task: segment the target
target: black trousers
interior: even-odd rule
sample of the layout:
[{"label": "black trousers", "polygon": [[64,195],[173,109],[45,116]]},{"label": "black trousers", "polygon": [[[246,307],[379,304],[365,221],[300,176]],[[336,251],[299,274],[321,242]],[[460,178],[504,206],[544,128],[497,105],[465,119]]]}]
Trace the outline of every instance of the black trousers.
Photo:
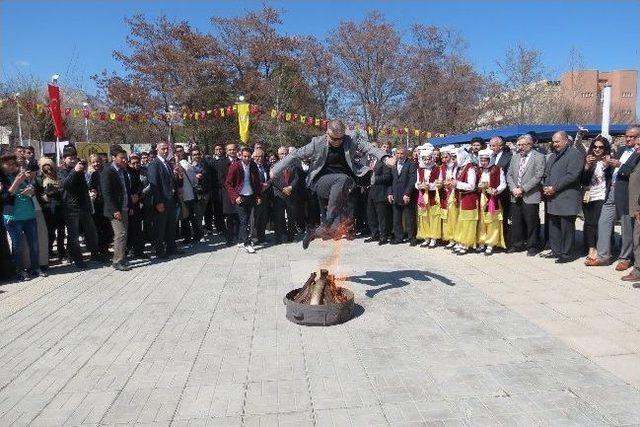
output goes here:
[{"label": "black trousers", "polygon": [[406,205],[402,205],[394,203],[392,206],[393,212],[393,232],[395,240],[402,241],[405,233],[408,235],[409,239],[415,239],[416,235],[416,206],[415,202],[411,202]]},{"label": "black trousers", "polygon": [[66,251],[64,243],[66,233],[65,228],[65,223],[63,214],[61,208],[57,207],[53,213],[49,208],[43,208],[42,211],[47,226],[49,246],[49,254],[53,254],[53,243],[56,242],[57,256],[62,259],[62,258],[66,257]]},{"label": "black trousers", "polygon": [[372,237],[384,239],[389,237],[391,226],[391,220],[392,216],[390,204],[386,201],[381,202],[377,201],[370,194],[367,199],[367,218],[369,230]]},{"label": "black trousers", "polygon": [[213,222],[217,232],[221,233],[226,231],[225,217],[223,209],[223,205],[222,196],[225,190],[220,188],[213,190],[211,194],[211,200],[213,212]]},{"label": "black trousers", "polygon": [[511,218],[511,208],[510,195],[508,189],[501,193],[500,202],[501,206],[503,210],[503,235],[505,239],[505,243],[507,248],[511,247],[511,226],[509,225],[509,221]]},{"label": "black trousers", "polygon": [[82,260],[82,253],[79,242],[80,230],[81,226],[85,238],[85,242],[92,256],[99,256],[98,238],[95,225],[92,216],[85,213],[64,211],[64,218],[67,231],[67,249],[72,261],[77,262]]},{"label": "black trousers", "polygon": [[93,213],[93,220],[97,234],[98,238],[98,246],[100,253],[104,254],[108,253],[110,244],[113,240],[113,231],[110,219],[104,216],[102,208],[100,208],[99,212]]},{"label": "black trousers", "polygon": [[254,238],[258,240],[258,242],[263,242],[265,239],[265,235],[267,226],[272,216],[273,206],[271,197],[263,197],[260,205],[255,205],[253,212],[253,219],[252,234]]},{"label": "black trousers", "polygon": [[180,236],[183,238],[185,242],[198,241],[203,237],[202,226],[202,220],[199,214],[199,208],[197,199],[192,200],[186,201],[183,203],[187,206],[188,212],[188,217],[180,221],[179,220],[180,230]]},{"label": "black trousers", "polygon": [[510,212],[512,221],[510,233],[510,241],[511,247],[518,249],[537,249],[539,244],[540,217],[539,216],[539,204],[526,204],[521,198],[511,204]]},{"label": "black trousers", "polygon": [[353,220],[353,210],[352,201],[350,194],[355,186],[355,182],[351,176],[344,174],[337,173],[335,174],[329,174],[321,176],[317,181],[316,186],[316,193],[321,201],[321,209],[324,207],[322,202],[326,202],[326,210],[322,220],[323,224],[329,227],[347,220]]},{"label": "black trousers", "polygon": [[133,208],[133,213],[129,217],[127,235],[127,252],[132,251],[136,255],[140,255],[144,253],[145,240],[143,234],[143,213],[140,207]]},{"label": "black trousers", "polygon": [[604,200],[596,200],[598,201],[593,201],[583,204],[584,221],[583,234],[583,239],[586,249],[591,248],[595,248],[597,243],[598,229],[598,224]]},{"label": "black trousers", "polygon": [[250,222],[252,214],[256,205],[255,199],[254,195],[248,196],[241,195],[240,198],[242,199],[240,204],[235,206],[236,208],[238,220],[238,241],[248,245],[251,243]]},{"label": "black trousers", "polygon": [[275,239],[276,243],[279,243],[286,239],[288,240],[292,240],[296,233],[296,225],[298,217],[298,199],[292,196],[284,198],[276,196],[273,199],[273,214],[275,233]]},{"label": "black trousers", "polygon": [[153,224],[153,230],[151,230],[151,235],[155,236],[154,247],[156,254],[173,253],[176,249],[176,227],[177,207],[175,201],[171,201],[164,204],[165,208],[162,213],[158,212],[154,207]]},{"label": "black trousers", "polygon": [[559,257],[570,257],[573,252],[575,237],[575,224],[576,216],[561,216],[549,214],[549,242],[552,252]]}]

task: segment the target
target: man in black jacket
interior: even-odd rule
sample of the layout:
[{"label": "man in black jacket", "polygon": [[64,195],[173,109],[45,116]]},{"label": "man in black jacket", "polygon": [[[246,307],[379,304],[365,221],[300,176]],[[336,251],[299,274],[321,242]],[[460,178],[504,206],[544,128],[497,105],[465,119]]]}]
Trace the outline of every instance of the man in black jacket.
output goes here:
[{"label": "man in black jacket", "polygon": [[[272,179],[272,187],[274,195],[273,202],[275,234],[275,243],[279,244],[285,240],[292,242],[296,232],[296,225],[298,217],[299,200],[300,168],[293,164],[284,168],[281,174]],[[285,158],[289,152],[288,147],[282,146],[278,148],[278,160]]]},{"label": "man in black jacket", "polygon": [[114,248],[112,268],[122,271],[127,271],[131,269],[125,264],[124,256],[125,257],[127,241],[127,234],[130,210],[132,206],[131,194],[131,186],[127,172],[127,156],[125,150],[119,146],[115,146],[111,148],[112,164],[102,171],[100,176],[103,193],[103,215],[110,220],[114,235],[113,250]]},{"label": "man in black jacket", "polygon": [[416,246],[416,213],[417,191],[415,187],[417,176],[417,165],[407,158],[405,148],[398,147],[395,154],[397,161],[396,166],[392,168],[392,183],[387,192],[389,204],[391,203],[393,211],[393,227],[394,237],[391,243],[396,244],[402,243],[405,232],[408,236],[411,246]]},{"label": "man in black jacket", "polygon": [[86,162],[79,162],[75,146],[66,146],[63,151],[63,166],[58,174],[63,191],[62,197],[64,217],[67,230],[67,244],[68,252],[75,266],[79,268],[85,268],[79,243],[80,226],[82,227],[86,244],[91,253],[91,260],[102,262],[99,252],[97,234],[94,222],[90,214],[91,210],[91,205],[88,186],[85,177]]},{"label": "man in black jacket", "polygon": [[227,246],[233,245],[238,235],[239,227],[239,218],[235,206],[229,198],[226,190],[224,186],[226,180],[226,176],[230,165],[233,162],[239,161],[237,157],[237,149],[235,144],[231,143],[225,146],[226,156],[222,157],[216,162],[217,184],[219,197],[223,215],[225,220],[225,226],[226,242]]},{"label": "man in black jacket", "polygon": [[92,216],[95,225],[98,238],[98,246],[101,256],[107,258],[109,255],[109,247],[113,238],[112,228],[109,219],[104,217],[103,212],[104,208],[103,193],[101,186],[101,173],[104,167],[104,160],[102,156],[94,153],[89,156],[89,164],[92,170],[89,175],[85,175],[89,189],[89,193],[93,209]]},{"label": "man in black jacket", "polygon": [[167,142],[159,142],[156,147],[157,155],[155,159],[149,164],[147,176],[150,187],[151,196],[153,207],[153,229],[152,233],[155,237],[154,247],[157,258],[165,258],[170,255],[177,253],[176,242],[177,189],[179,184],[174,176],[172,165],[166,160],[169,153],[169,146]]},{"label": "man in black jacket", "polygon": [[[387,197],[388,188],[391,186],[393,178],[391,169],[385,166],[383,162],[378,161],[374,157],[370,166],[372,168],[371,185],[369,188],[367,198],[367,221],[371,235],[363,242],[371,242],[378,241],[379,246],[387,243],[390,232],[391,206],[388,202]],[[389,151],[389,145],[383,142],[381,149],[387,152]]]},{"label": "man in black jacket", "polygon": [[[513,154],[511,150],[506,146],[502,137],[498,136],[494,136],[489,141],[489,147],[492,151],[491,164],[499,166],[502,170],[505,177],[508,176],[508,172]],[[510,247],[509,236],[510,238],[510,228],[508,223],[510,219],[510,211],[511,205],[510,198],[511,196],[509,191],[502,191],[499,196],[500,200],[500,204],[503,210],[503,234],[507,247]]]},{"label": "man in black jacket", "polygon": [[[141,172],[141,158],[136,154],[129,155],[129,161],[127,169],[127,173],[131,188],[131,198],[132,206],[129,218],[129,223],[127,233],[127,252],[132,251],[134,259],[144,259],[148,257],[144,254],[145,240],[142,227],[144,217],[142,203],[142,195],[144,187]],[[145,178],[145,185],[146,183],[146,175]]]}]

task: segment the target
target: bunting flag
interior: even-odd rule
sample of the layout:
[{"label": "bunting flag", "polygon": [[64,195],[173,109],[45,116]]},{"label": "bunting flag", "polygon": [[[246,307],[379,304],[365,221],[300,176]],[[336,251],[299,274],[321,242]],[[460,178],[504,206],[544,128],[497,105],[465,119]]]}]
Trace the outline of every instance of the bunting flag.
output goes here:
[{"label": "bunting flag", "polygon": [[49,109],[52,119],[54,127],[54,135],[58,138],[62,139],[64,135],[64,126],[61,111],[61,103],[60,90],[58,84],[48,84],[49,104]]}]

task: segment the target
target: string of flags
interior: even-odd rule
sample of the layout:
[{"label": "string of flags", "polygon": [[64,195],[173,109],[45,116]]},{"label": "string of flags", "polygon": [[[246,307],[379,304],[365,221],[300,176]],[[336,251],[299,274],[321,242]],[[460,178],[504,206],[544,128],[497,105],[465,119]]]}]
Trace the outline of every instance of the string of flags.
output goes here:
[{"label": "string of flags", "polygon": [[[163,121],[167,122],[179,120],[186,121],[200,121],[237,116],[237,105],[227,105],[229,106],[193,111],[178,111],[148,114],[142,113],[126,113],[114,111],[103,111],[86,108],[65,108],[61,111],[65,117],[78,118],[84,118],[90,120],[143,123],[150,121]],[[288,122],[325,129],[328,123],[328,119],[308,115],[271,109],[269,117],[274,120]],[[444,134],[427,131],[410,127],[398,126],[396,127],[386,127],[380,130],[380,134],[390,136],[410,136],[427,138],[444,136]],[[48,111],[48,104],[26,101],[20,103],[20,107],[24,108],[28,111],[34,111],[38,113],[44,113]],[[372,126],[356,123],[352,123],[347,125],[350,130],[361,130],[373,136],[374,130]],[[259,116],[264,112],[260,107],[254,104],[249,104],[249,116]],[[0,108],[9,103],[16,103],[15,98],[0,99]]]}]

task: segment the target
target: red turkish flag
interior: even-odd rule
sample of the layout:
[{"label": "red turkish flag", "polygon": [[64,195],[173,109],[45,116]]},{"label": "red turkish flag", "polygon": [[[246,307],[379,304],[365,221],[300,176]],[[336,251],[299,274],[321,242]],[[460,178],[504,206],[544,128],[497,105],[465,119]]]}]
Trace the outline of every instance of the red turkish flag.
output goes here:
[{"label": "red turkish flag", "polygon": [[54,127],[54,135],[58,138],[62,139],[64,136],[64,126],[62,117],[61,106],[61,100],[59,86],[52,84],[48,84],[49,104],[49,108],[51,115]]}]

